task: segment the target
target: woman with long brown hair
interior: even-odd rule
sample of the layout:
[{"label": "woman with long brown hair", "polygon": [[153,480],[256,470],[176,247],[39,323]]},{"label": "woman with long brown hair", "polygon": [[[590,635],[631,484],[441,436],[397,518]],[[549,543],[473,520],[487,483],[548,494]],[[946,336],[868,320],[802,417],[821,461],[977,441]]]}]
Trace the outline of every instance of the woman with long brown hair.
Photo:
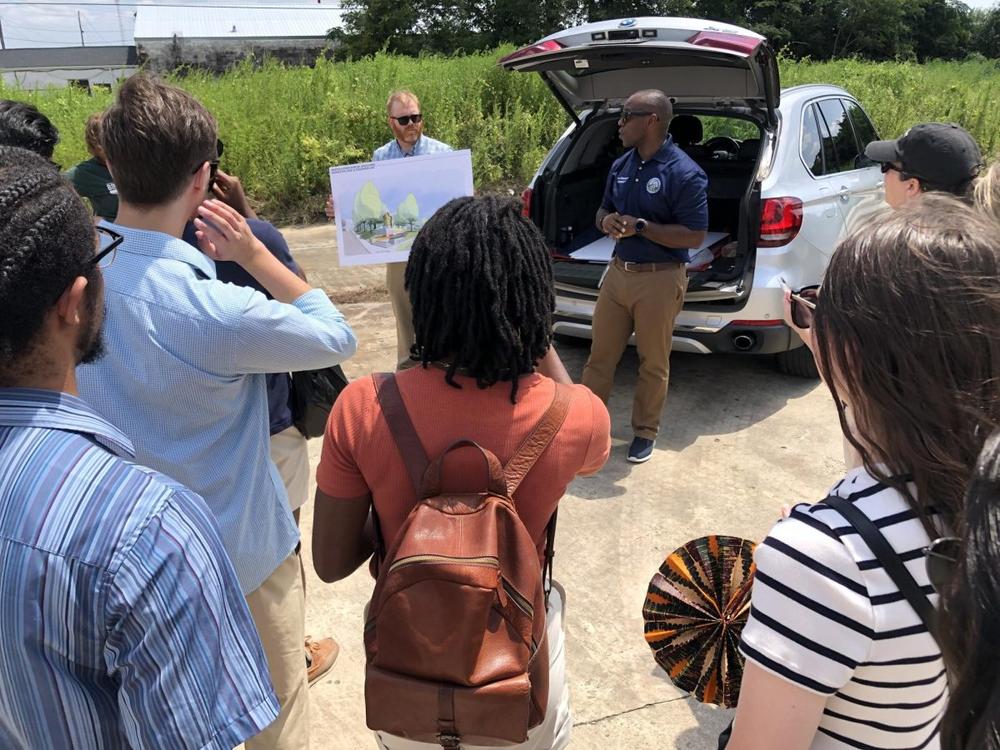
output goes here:
[{"label": "woman with long brown hair", "polygon": [[[798,301],[797,322],[811,326],[819,368],[836,404],[843,433],[862,461],[831,489],[823,503],[796,506],[758,548],[752,610],[741,644],[747,665],[729,750],[860,748],[994,748],[998,745],[970,744],[939,733],[943,715],[965,717],[996,703],[996,696],[976,706],[948,704],[948,679],[940,645],[959,627],[948,617],[930,633],[923,620],[938,598],[929,578],[926,551],[939,536],[965,540],[969,532],[965,497],[971,474],[986,438],[1000,423],[1000,233],[985,217],[952,198],[927,194],[921,202],[883,215],[844,241],[834,254],[814,309]],[[996,595],[996,570],[991,581],[963,574],[951,576],[945,599],[980,608],[979,595]],[[859,530],[867,523],[887,544],[880,553]],[[996,661],[989,660],[992,676],[981,689],[996,690]],[[896,582],[906,577],[916,582],[911,588]]]}]

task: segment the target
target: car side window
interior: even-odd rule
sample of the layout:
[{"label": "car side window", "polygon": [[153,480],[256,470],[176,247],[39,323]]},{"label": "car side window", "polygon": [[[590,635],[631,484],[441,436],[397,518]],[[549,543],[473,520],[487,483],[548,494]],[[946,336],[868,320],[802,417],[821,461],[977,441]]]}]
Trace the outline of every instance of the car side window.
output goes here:
[{"label": "car side window", "polygon": [[824,135],[824,153],[826,157],[826,173],[829,174],[856,169],[856,158],[859,152],[852,127],[845,110],[839,99],[827,99],[819,102],[819,113],[828,130]]},{"label": "car side window", "polygon": [[815,106],[811,105],[804,110],[803,115],[801,143],[801,155],[807,167],[814,176],[823,176],[824,168],[822,148],[822,138],[816,117]]},{"label": "car side window", "polygon": [[858,156],[855,162],[855,168],[865,168],[875,164],[863,154],[868,143],[878,140],[878,135],[870,119],[858,103],[850,100],[842,100],[854,129],[858,144]]}]

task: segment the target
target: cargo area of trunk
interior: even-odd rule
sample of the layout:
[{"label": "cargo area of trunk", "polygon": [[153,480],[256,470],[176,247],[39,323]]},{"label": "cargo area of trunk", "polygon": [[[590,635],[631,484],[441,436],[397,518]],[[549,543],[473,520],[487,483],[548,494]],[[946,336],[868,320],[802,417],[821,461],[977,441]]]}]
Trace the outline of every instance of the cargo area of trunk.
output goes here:
[{"label": "cargo area of trunk", "polygon": [[[554,268],[556,282],[562,293],[596,294],[606,263],[578,262],[567,258],[575,251],[602,237],[593,223],[603,195],[608,173],[614,161],[624,150],[617,133],[617,114],[609,113],[591,117],[570,138],[550,171],[544,172],[535,182],[532,204],[532,218],[541,228],[557,259]],[[728,148],[710,149],[701,144],[683,145],[684,150],[704,169],[708,178],[709,232],[725,232],[730,237],[715,247],[721,252],[707,266],[689,269],[689,287],[687,303],[732,306],[744,300],[750,291],[759,213],[759,187],[755,182],[760,141],[758,126],[741,119],[744,134],[757,135],[728,143]]]}]

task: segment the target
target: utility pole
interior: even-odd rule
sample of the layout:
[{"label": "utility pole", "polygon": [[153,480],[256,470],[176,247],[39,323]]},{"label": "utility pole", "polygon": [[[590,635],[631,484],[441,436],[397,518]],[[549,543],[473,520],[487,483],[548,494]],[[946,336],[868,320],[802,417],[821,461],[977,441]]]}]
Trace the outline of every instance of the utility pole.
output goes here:
[{"label": "utility pole", "polygon": [[81,12],[78,10],[78,24],[80,32],[81,46],[85,47],[84,32],[82,26]]}]

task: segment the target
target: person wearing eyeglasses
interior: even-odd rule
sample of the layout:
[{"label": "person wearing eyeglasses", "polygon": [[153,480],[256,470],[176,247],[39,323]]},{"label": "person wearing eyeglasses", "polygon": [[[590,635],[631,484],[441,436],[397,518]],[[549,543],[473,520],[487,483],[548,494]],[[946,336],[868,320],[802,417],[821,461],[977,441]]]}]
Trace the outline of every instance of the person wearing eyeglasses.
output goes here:
[{"label": "person wearing eyeglasses", "polygon": [[885,200],[890,207],[898,208],[928,192],[944,192],[963,198],[968,198],[972,184],[984,165],[981,152],[973,136],[961,126],[951,123],[924,123],[913,126],[900,139],[871,142],[866,146],[865,156],[880,164],[884,179]]},{"label": "person wearing eyeglasses", "polygon": [[[728,750],[825,750],[869,747],[996,748],[995,728],[958,745],[947,741],[940,728],[971,728],[971,708],[995,723],[997,686],[995,630],[971,630],[972,616],[942,631],[934,610],[958,600],[987,618],[996,596],[996,539],[967,496],[980,451],[1000,420],[1000,241],[995,224],[979,211],[952,196],[934,193],[878,217],[847,237],[833,253],[814,309],[805,305],[796,320],[813,332],[817,364],[835,403],[842,432],[861,457],[818,503],[795,505],[758,546],[750,612],[740,647],[747,661]],[[970,534],[976,523],[982,572],[947,573],[950,565],[963,554],[952,537]],[[942,652],[963,647],[988,670],[958,660],[962,692],[952,692]],[[955,637],[959,632],[984,638],[978,642]],[[983,692],[992,692],[992,703],[982,703]]]},{"label": "person wearing eyeglasses", "polygon": [[[409,90],[396,90],[389,95],[386,105],[387,123],[393,135],[392,139],[374,151],[372,161],[379,161],[450,152],[452,147],[424,134],[424,117],[418,97]],[[405,262],[386,263],[386,282],[396,324],[398,369],[405,369],[414,365],[415,361],[411,359],[411,349],[415,338],[410,301],[405,288]],[[326,214],[329,219],[334,219],[335,209],[331,196],[326,202]]]},{"label": "person wearing eyeglasses", "polygon": [[697,248],[704,240],[708,226],[707,178],[704,172],[667,134],[673,112],[669,98],[659,90],[642,90],[631,95],[624,104],[619,120],[619,135],[627,151],[611,165],[604,196],[595,221],[599,230],[615,240],[613,257],[599,292],[592,323],[592,347],[581,381],[607,404],[618,363],[634,331],[639,358],[638,381],[633,401],[631,425],[634,436],[626,456],[629,462],[641,463],[651,459],[667,394],[671,345],[675,320],[682,308],[687,287],[686,265],[690,248]]},{"label": "person wearing eyeglasses", "polygon": [[24,149],[0,146],[0,378],[0,634],[0,748],[232,748],[264,729],[279,714],[265,655],[212,514],[199,496],[166,476],[134,462],[133,442],[78,394],[76,365],[98,361],[104,351],[102,275],[111,269],[124,237],[105,226],[95,228],[81,199],[45,158]]},{"label": "person wearing eyeglasses", "polygon": [[[296,750],[309,747],[309,699],[304,644],[304,593],[297,550],[299,536],[282,480],[270,456],[266,373],[317,369],[336,365],[354,354],[357,345],[353,331],[322,289],[312,288],[266,249],[237,210],[212,197],[222,150],[214,117],[187,92],[140,73],[124,82],[102,120],[102,143],[119,195],[117,222],[101,224],[125,237],[105,275],[106,357],[78,368],[80,391],[102,416],[121,427],[135,445],[137,459],[197,491],[213,511],[264,648],[280,711],[277,719],[246,745],[249,750]],[[213,261],[235,261],[271,295],[219,281]],[[181,240],[184,226],[194,216],[198,249]]]}]

